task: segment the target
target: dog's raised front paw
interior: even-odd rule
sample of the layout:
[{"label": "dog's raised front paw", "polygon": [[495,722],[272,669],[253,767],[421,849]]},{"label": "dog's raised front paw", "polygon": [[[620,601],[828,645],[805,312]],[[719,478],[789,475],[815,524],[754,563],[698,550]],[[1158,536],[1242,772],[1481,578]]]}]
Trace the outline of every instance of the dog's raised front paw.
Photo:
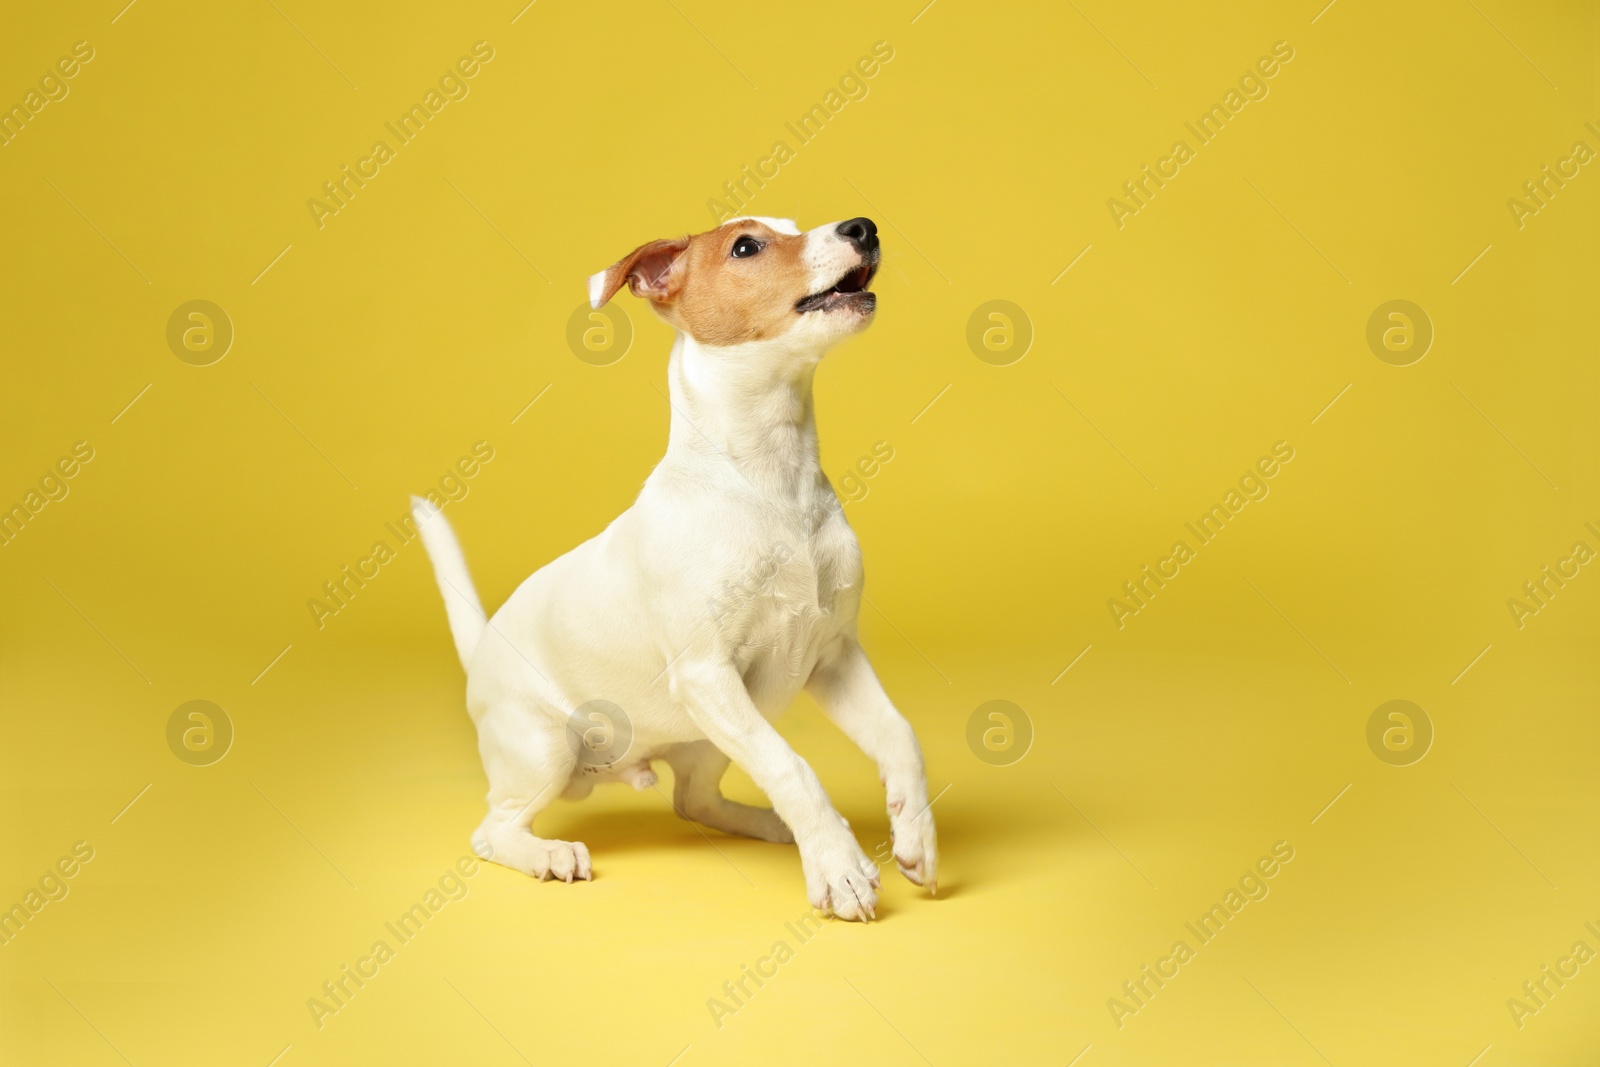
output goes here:
[{"label": "dog's raised front paw", "polygon": [[937,895],[938,857],[935,825],[931,811],[925,808],[918,817],[891,818],[894,856],[899,872],[915,885],[928,887],[933,894]]}]

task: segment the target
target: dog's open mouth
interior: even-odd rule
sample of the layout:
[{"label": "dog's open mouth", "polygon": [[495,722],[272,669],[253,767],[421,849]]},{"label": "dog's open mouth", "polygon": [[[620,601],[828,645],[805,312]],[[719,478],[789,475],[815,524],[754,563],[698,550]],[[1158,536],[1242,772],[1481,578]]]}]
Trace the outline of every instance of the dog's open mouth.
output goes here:
[{"label": "dog's open mouth", "polygon": [[795,309],[800,313],[848,308],[864,312],[874,310],[876,295],[867,289],[877,269],[877,258],[874,256],[847,273],[829,288],[808,296],[797,302]]}]

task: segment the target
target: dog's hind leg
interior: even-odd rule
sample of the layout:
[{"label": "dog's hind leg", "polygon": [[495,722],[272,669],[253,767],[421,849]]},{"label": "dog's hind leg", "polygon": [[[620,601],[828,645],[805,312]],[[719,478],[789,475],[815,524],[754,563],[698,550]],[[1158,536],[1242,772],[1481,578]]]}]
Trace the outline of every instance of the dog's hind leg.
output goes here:
[{"label": "dog's hind leg", "polygon": [[479,748],[489,781],[488,813],[471,838],[476,855],[543,880],[551,878],[567,881],[592,879],[591,859],[584,843],[537,838],[529,829],[534,816],[564,791],[576,762],[576,755],[566,739],[564,725],[543,714],[517,705],[502,705],[490,708],[478,721]]},{"label": "dog's hind leg", "polygon": [[727,833],[778,843],[794,843],[794,836],[772,809],[751,806],[726,799],[720,791],[720,782],[732,760],[709,741],[695,741],[674,746],[664,757],[672,768],[674,779],[673,807],[681,817]]}]

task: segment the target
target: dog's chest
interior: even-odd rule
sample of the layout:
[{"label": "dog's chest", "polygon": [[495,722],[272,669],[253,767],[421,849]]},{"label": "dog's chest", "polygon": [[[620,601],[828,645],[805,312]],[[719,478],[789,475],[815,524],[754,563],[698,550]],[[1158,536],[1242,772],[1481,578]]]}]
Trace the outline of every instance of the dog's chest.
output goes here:
[{"label": "dog's chest", "polygon": [[862,572],[859,544],[849,526],[840,518],[825,523],[810,536],[803,538],[776,532],[770,548],[755,560],[733,590],[726,590],[718,615],[724,638],[759,705],[761,690],[769,691],[772,698],[786,700],[807,678],[823,646],[855,620]]}]

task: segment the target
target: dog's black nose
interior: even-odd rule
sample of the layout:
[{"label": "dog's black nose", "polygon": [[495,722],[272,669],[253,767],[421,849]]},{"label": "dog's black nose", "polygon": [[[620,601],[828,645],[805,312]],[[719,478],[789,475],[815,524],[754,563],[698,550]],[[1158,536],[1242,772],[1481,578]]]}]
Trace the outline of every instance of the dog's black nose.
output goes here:
[{"label": "dog's black nose", "polygon": [[868,217],[858,217],[840,223],[836,228],[836,234],[848,241],[859,253],[868,254],[879,248],[876,225]]}]

